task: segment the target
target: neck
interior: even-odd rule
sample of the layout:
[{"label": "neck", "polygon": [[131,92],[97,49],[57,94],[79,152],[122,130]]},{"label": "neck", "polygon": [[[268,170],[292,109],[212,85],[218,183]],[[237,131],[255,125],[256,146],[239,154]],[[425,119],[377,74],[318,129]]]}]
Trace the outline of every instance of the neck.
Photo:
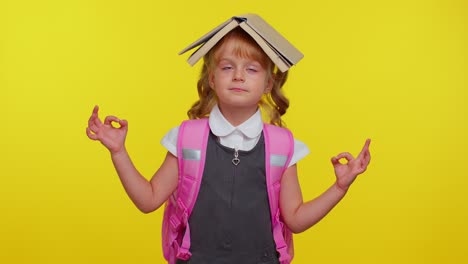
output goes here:
[{"label": "neck", "polygon": [[238,126],[247,120],[253,115],[256,113],[258,107],[257,106],[249,108],[241,107],[243,108],[230,107],[226,106],[218,105],[219,108],[224,117],[229,123],[235,127]]}]

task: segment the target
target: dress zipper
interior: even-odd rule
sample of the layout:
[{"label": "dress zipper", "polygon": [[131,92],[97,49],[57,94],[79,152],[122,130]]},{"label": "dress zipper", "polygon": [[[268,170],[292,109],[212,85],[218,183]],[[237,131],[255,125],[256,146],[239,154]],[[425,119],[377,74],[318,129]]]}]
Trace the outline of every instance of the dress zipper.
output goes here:
[{"label": "dress zipper", "polygon": [[240,163],[240,159],[237,157],[239,157],[238,150],[236,147],[234,150],[234,158],[232,159],[232,163],[236,166]]}]

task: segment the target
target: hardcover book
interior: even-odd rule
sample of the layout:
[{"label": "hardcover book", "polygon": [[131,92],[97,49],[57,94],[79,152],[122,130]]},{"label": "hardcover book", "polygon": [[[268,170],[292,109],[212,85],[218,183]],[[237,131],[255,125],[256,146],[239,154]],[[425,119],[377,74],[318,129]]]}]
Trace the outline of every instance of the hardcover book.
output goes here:
[{"label": "hardcover book", "polygon": [[281,72],[286,72],[291,66],[296,64],[303,58],[303,54],[298,50],[287,40],[270,25],[259,16],[254,14],[246,14],[239,16],[235,16],[226,21],[213,29],[181,51],[179,54],[180,55],[196,47],[199,48],[189,56],[187,60],[189,64],[193,66],[198,61],[228,33],[236,27],[240,27],[251,36],[275,64]]}]

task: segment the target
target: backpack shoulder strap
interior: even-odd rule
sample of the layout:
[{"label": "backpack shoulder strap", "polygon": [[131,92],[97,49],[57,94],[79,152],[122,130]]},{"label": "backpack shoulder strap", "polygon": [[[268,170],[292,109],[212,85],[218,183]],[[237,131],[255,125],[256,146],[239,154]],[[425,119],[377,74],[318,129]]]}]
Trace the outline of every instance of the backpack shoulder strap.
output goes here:
[{"label": "backpack shoulder strap", "polygon": [[290,262],[293,256],[292,233],[283,223],[280,215],[279,202],[280,185],[282,176],[288,167],[294,152],[294,139],[291,132],[287,129],[268,124],[264,124],[265,150],[265,163],[267,188],[268,194],[273,231],[273,235],[276,245],[276,250],[280,255],[280,259],[281,264],[291,263]]},{"label": "backpack shoulder strap", "polygon": [[182,223],[182,227],[185,227],[185,233],[176,256],[181,259],[188,259],[192,255],[189,251],[190,247],[190,229],[188,224],[188,220],[190,216],[199,192],[204,168],[209,131],[208,118],[202,118],[204,119],[188,120],[183,122],[179,129],[177,144],[177,148],[179,172],[179,181],[177,191],[177,213],[178,217]]},{"label": "backpack shoulder strap", "polygon": [[[273,185],[280,182],[283,174],[288,167],[294,152],[294,140],[291,132],[287,129],[268,124],[264,124],[265,149],[267,185]],[[270,202],[273,210],[272,213],[277,211],[279,198],[272,195]]]}]

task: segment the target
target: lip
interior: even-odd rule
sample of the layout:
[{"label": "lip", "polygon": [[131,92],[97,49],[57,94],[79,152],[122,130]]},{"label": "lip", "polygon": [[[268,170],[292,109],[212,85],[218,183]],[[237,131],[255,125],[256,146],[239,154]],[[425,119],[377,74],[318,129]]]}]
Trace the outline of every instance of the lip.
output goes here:
[{"label": "lip", "polygon": [[236,87],[232,87],[234,88],[229,88],[230,91],[239,92],[247,92],[247,90],[242,88]]}]

